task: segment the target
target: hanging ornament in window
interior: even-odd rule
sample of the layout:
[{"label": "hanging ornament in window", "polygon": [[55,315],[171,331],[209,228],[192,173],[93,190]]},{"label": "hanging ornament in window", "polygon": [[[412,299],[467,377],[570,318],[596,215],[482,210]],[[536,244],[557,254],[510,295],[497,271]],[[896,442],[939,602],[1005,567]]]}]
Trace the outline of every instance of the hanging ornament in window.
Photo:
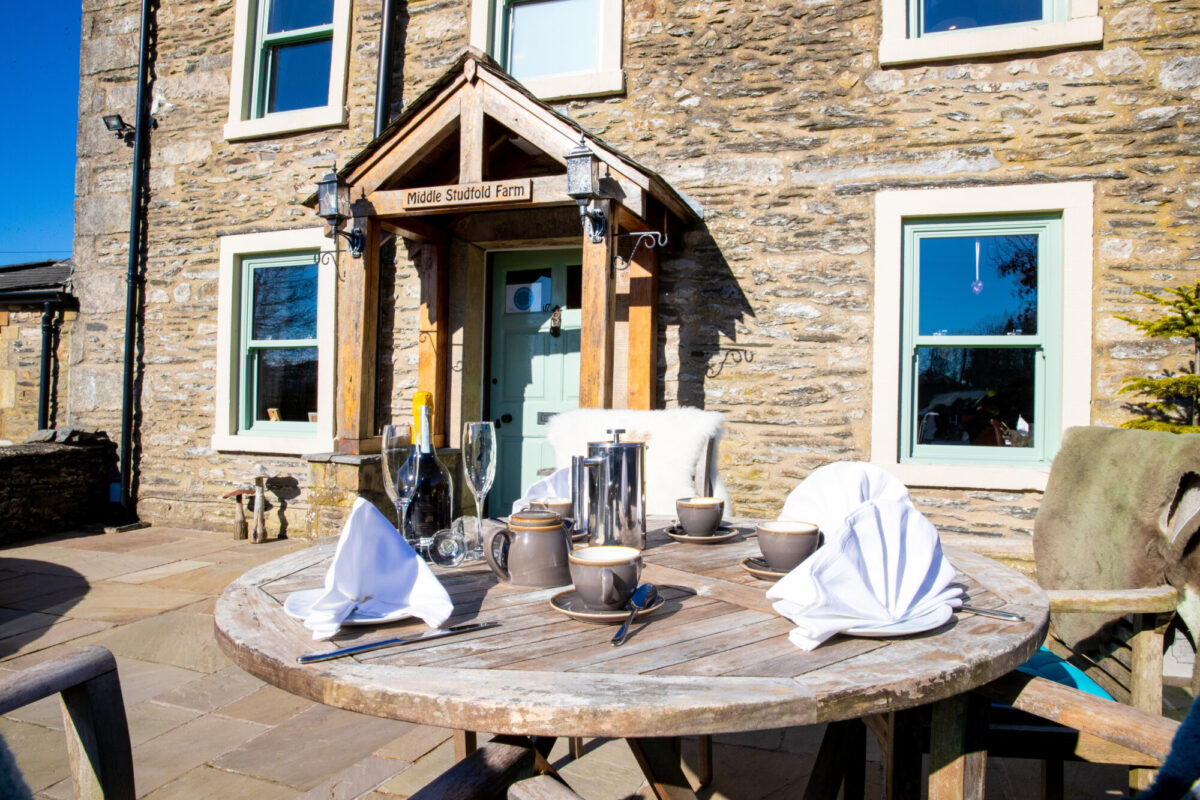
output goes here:
[{"label": "hanging ornament in window", "polygon": [[971,288],[974,294],[979,295],[983,289],[983,284],[979,276],[980,248],[980,240],[976,238],[975,247],[975,280],[971,283]]}]

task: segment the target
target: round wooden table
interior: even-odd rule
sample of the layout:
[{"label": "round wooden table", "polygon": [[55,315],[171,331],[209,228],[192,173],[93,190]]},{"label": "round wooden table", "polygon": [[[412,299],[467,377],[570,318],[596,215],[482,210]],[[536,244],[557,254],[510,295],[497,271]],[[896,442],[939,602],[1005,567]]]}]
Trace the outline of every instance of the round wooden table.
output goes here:
[{"label": "round wooden table", "polygon": [[1007,673],[1028,659],[1043,641],[1048,621],[1048,597],[1031,579],[984,557],[959,549],[946,549],[973,606],[1003,609],[1026,617],[1021,623],[960,612],[934,631],[893,639],[836,637],[811,652],[798,649],[786,637],[793,624],[773,611],[764,591],[771,585],[750,575],[739,562],[758,553],[751,523],[735,523],[741,534],[725,544],[687,545],[667,538],[660,524],[649,532],[643,579],[658,585],[665,604],[637,622],[623,647],[609,645],[615,627],[576,621],[549,606],[556,590],[537,590],[500,584],[485,564],[437,572],[455,603],[455,615],[445,624],[497,620],[500,627],[308,665],[295,662],[300,654],[428,630],[418,619],[375,628],[347,628],[331,643],[314,643],[308,630],[284,613],[282,603],[291,592],[321,586],[335,542],[296,552],[248,572],[225,590],[215,608],[216,635],[224,651],[242,668],[273,685],[315,701],[363,713],[457,729],[524,735],[632,738],[721,733],[840,721],[896,712],[953,698]]}]

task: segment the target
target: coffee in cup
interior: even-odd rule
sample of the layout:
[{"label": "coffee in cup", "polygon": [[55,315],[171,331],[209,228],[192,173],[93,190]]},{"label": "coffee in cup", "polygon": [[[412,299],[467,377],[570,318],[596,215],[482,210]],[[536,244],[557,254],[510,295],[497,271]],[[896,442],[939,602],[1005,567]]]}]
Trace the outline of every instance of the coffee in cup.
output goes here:
[{"label": "coffee in cup", "polygon": [[618,545],[582,547],[573,551],[568,556],[570,574],[577,593],[584,606],[592,610],[619,610],[625,607],[638,585],[642,565],[641,552],[636,548]]},{"label": "coffee in cup", "polygon": [[759,545],[768,566],[772,571],[784,573],[791,571],[815,551],[819,542],[819,530],[816,524],[807,522],[778,520],[760,523],[757,527],[757,537]]},{"label": "coffee in cup", "polygon": [[721,498],[713,497],[687,497],[676,499],[676,509],[680,525],[686,535],[691,536],[711,536],[717,532],[724,512],[724,502]]}]

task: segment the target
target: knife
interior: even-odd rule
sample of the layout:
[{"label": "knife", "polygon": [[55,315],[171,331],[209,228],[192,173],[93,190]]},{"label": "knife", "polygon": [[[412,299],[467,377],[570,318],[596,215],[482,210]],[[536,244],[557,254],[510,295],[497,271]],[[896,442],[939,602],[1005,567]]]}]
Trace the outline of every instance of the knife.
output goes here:
[{"label": "knife", "polygon": [[978,615],[1005,620],[1018,621],[1026,621],[1023,616],[1007,612],[991,609],[984,609],[964,604],[960,606],[960,610]]},{"label": "knife", "polygon": [[498,621],[466,624],[435,630],[416,636],[386,639],[326,652],[304,654],[296,658],[298,663],[305,664],[329,660],[383,648],[430,640],[498,626]]}]

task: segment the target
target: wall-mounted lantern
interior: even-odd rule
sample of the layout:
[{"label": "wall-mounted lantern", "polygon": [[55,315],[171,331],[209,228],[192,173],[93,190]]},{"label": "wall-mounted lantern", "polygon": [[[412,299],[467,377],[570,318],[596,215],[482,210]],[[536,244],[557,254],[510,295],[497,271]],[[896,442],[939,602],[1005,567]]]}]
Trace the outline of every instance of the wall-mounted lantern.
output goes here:
[{"label": "wall-mounted lantern", "polygon": [[566,156],[567,174],[567,194],[578,202],[584,231],[594,245],[601,243],[605,233],[607,221],[602,210],[593,207],[593,203],[601,197],[599,188],[600,178],[600,161],[586,144],[582,133],[579,144]]},{"label": "wall-mounted lantern", "polygon": [[365,241],[364,233],[358,228],[353,228],[349,232],[341,230],[340,224],[351,216],[349,187],[341,182],[335,168],[319,180],[317,185],[318,213],[329,224],[334,238],[340,235],[347,240],[353,258],[361,258]]}]

